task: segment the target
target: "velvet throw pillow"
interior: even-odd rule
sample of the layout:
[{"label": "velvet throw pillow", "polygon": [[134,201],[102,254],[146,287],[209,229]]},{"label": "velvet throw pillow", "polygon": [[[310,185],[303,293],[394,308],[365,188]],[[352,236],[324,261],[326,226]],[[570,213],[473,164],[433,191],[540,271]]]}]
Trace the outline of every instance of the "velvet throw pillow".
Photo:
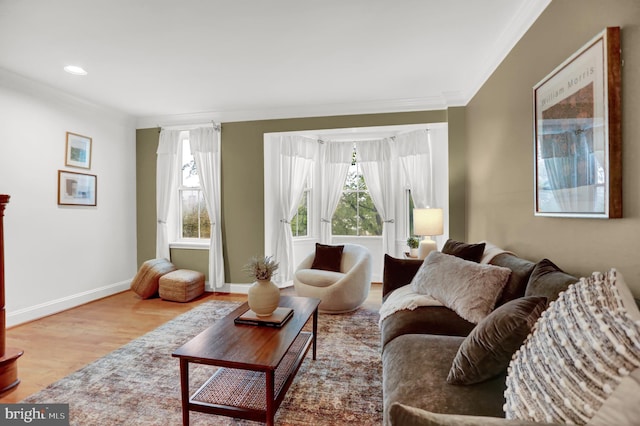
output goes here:
[{"label": "velvet throw pillow", "polygon": [[525,297],[513,300],[497,308],[479,323],[465,339],[458,350],[447,378],[448,383],[458,385],[468,385],[485,381],[498,375],[506,370],[513,355],[523,342],[546,307],[548,300],[544,297]]},{"label": "velvet throw pillow", "polygon": [[496,302],[509,278],[511,270],[507,268],[484,264],[480,264],[439,252],[432,251],[425,259],[411,283],[414,292],[431,296],[456,313],[465,320],[477,324],[494,309]]},{"label": "velvet throw pillow", "polygon": [[316,243],[316,247],[315,256],[311,268],[336,272],[340,272],[342,256],[344,245],[333,246]]},{"label": "velvet throw pillow", "polygon": [[447,254],[453,255],[460,258],[478,263],[479,263],[483,255],[485,248],[485,243],[470,244],[448,239],[440,252]]},{"label": "velvet throw pillow", "polygon": [[579,281],[576,277],[566,273],[548,259],[541,259],[535,266],[529,278],[525,292],[525,296],[546,296],[549,302],[556,300],[560,292],[566,290],[569,285]]}]

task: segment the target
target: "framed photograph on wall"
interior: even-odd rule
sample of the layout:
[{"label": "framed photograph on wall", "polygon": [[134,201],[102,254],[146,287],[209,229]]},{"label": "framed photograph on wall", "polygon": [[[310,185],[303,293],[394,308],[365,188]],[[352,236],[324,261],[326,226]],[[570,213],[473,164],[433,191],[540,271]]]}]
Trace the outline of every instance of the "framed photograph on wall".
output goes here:
[{"label": "framed photograph on wall", "polygon": [[67,166],[90,169],[91,167],[92,138],[85,136],[69,132],[66,132],[66,150],[65,165]]},{"label": "framed photograph on wall", "polygon": [[97,206],[97,176],[94,175],[58,170],[58,205],[93,206]]},{"label": "framed photograph on wall", "polygon": [[622,218],[621,88],[620,27],[609,27],[599,34],[555,69],[534,87],[535,216],[601,218]]}]

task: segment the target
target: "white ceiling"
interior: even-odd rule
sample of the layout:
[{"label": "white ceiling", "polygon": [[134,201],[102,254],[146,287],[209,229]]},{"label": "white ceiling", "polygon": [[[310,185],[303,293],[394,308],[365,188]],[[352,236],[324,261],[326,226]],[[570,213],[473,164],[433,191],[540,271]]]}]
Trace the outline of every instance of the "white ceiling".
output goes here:
[{"label": "white ceiling", "polygon": [[[76,97],[137,117],[138,123],[185,122],[200,118],[219,121],[438,109],[466,104],[551,0],[212,0],[0,0],[0,68],[61,90]],[[63,72],[64,65],[81,65],[89,74],[80,78]]]}]

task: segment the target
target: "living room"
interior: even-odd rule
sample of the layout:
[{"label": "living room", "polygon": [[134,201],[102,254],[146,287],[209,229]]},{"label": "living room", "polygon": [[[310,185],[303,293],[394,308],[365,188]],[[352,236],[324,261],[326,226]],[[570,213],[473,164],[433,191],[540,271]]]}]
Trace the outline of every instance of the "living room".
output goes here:
[{"label": "living room", "polygon": [[[263,190],[263,142],[265,133],[328,129],[447,122],[449,130],[449,237],[462,241],[486,240],[529,259],[551,258],[564,269],[579,277],[614,266],[623,273],[636,297],[640,296],[640,265],[637,261],[640,221],[638,197],[640,174],[633,163],[640,155],[634,140],[640,133],[636,117],[640,109],[640,98],[632,77],[639,73],[640,7],[635,0],[609,2],[555,0],[550,2],[468,103],[431,110],[275,118],[222,121],[222,203],[226,282],[247,283],[240,267],[250,256],[264,251]],[[12,197],[5,216],[7,326],[19,324],[128,289],[129,282],[143,261],[155,257],[155,182],[154,166],[158,137],[157,121],[140,122],[129,115],[68,95],[3,68],[0,80],[0,109],[4,118],[0,131],[3,141],[0,147],[0,192]],[[606,26],[620,26],[622,43],[623,218],[606,220],[539,217],[533,215],[533,126],[532,87]],[[64,136],[68,130],[91,136],[95,140],[91,172],[99,177],[98,207],[90,210],[56,206],[56,171],[63,168]],[[206,251],[176,250],[177,264],[186,268],[206,264]],[[37,20],[26,26],[37,28]]]}]

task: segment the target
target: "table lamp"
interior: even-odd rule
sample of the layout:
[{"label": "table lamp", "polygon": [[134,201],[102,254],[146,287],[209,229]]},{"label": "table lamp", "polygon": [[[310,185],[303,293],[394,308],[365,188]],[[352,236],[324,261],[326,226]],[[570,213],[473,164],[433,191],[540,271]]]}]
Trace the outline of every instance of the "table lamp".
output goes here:
[{"label": "table lamp", "polygon": [[436,241],[431,238],[432,236],[441,235],[443,234],[443,210],[440,208],[422,208],[413,210],[413,216],[414,234],[423,237],[420,243],[418,253],[418,258],[423,259],[432,251],[437,249]]}]

